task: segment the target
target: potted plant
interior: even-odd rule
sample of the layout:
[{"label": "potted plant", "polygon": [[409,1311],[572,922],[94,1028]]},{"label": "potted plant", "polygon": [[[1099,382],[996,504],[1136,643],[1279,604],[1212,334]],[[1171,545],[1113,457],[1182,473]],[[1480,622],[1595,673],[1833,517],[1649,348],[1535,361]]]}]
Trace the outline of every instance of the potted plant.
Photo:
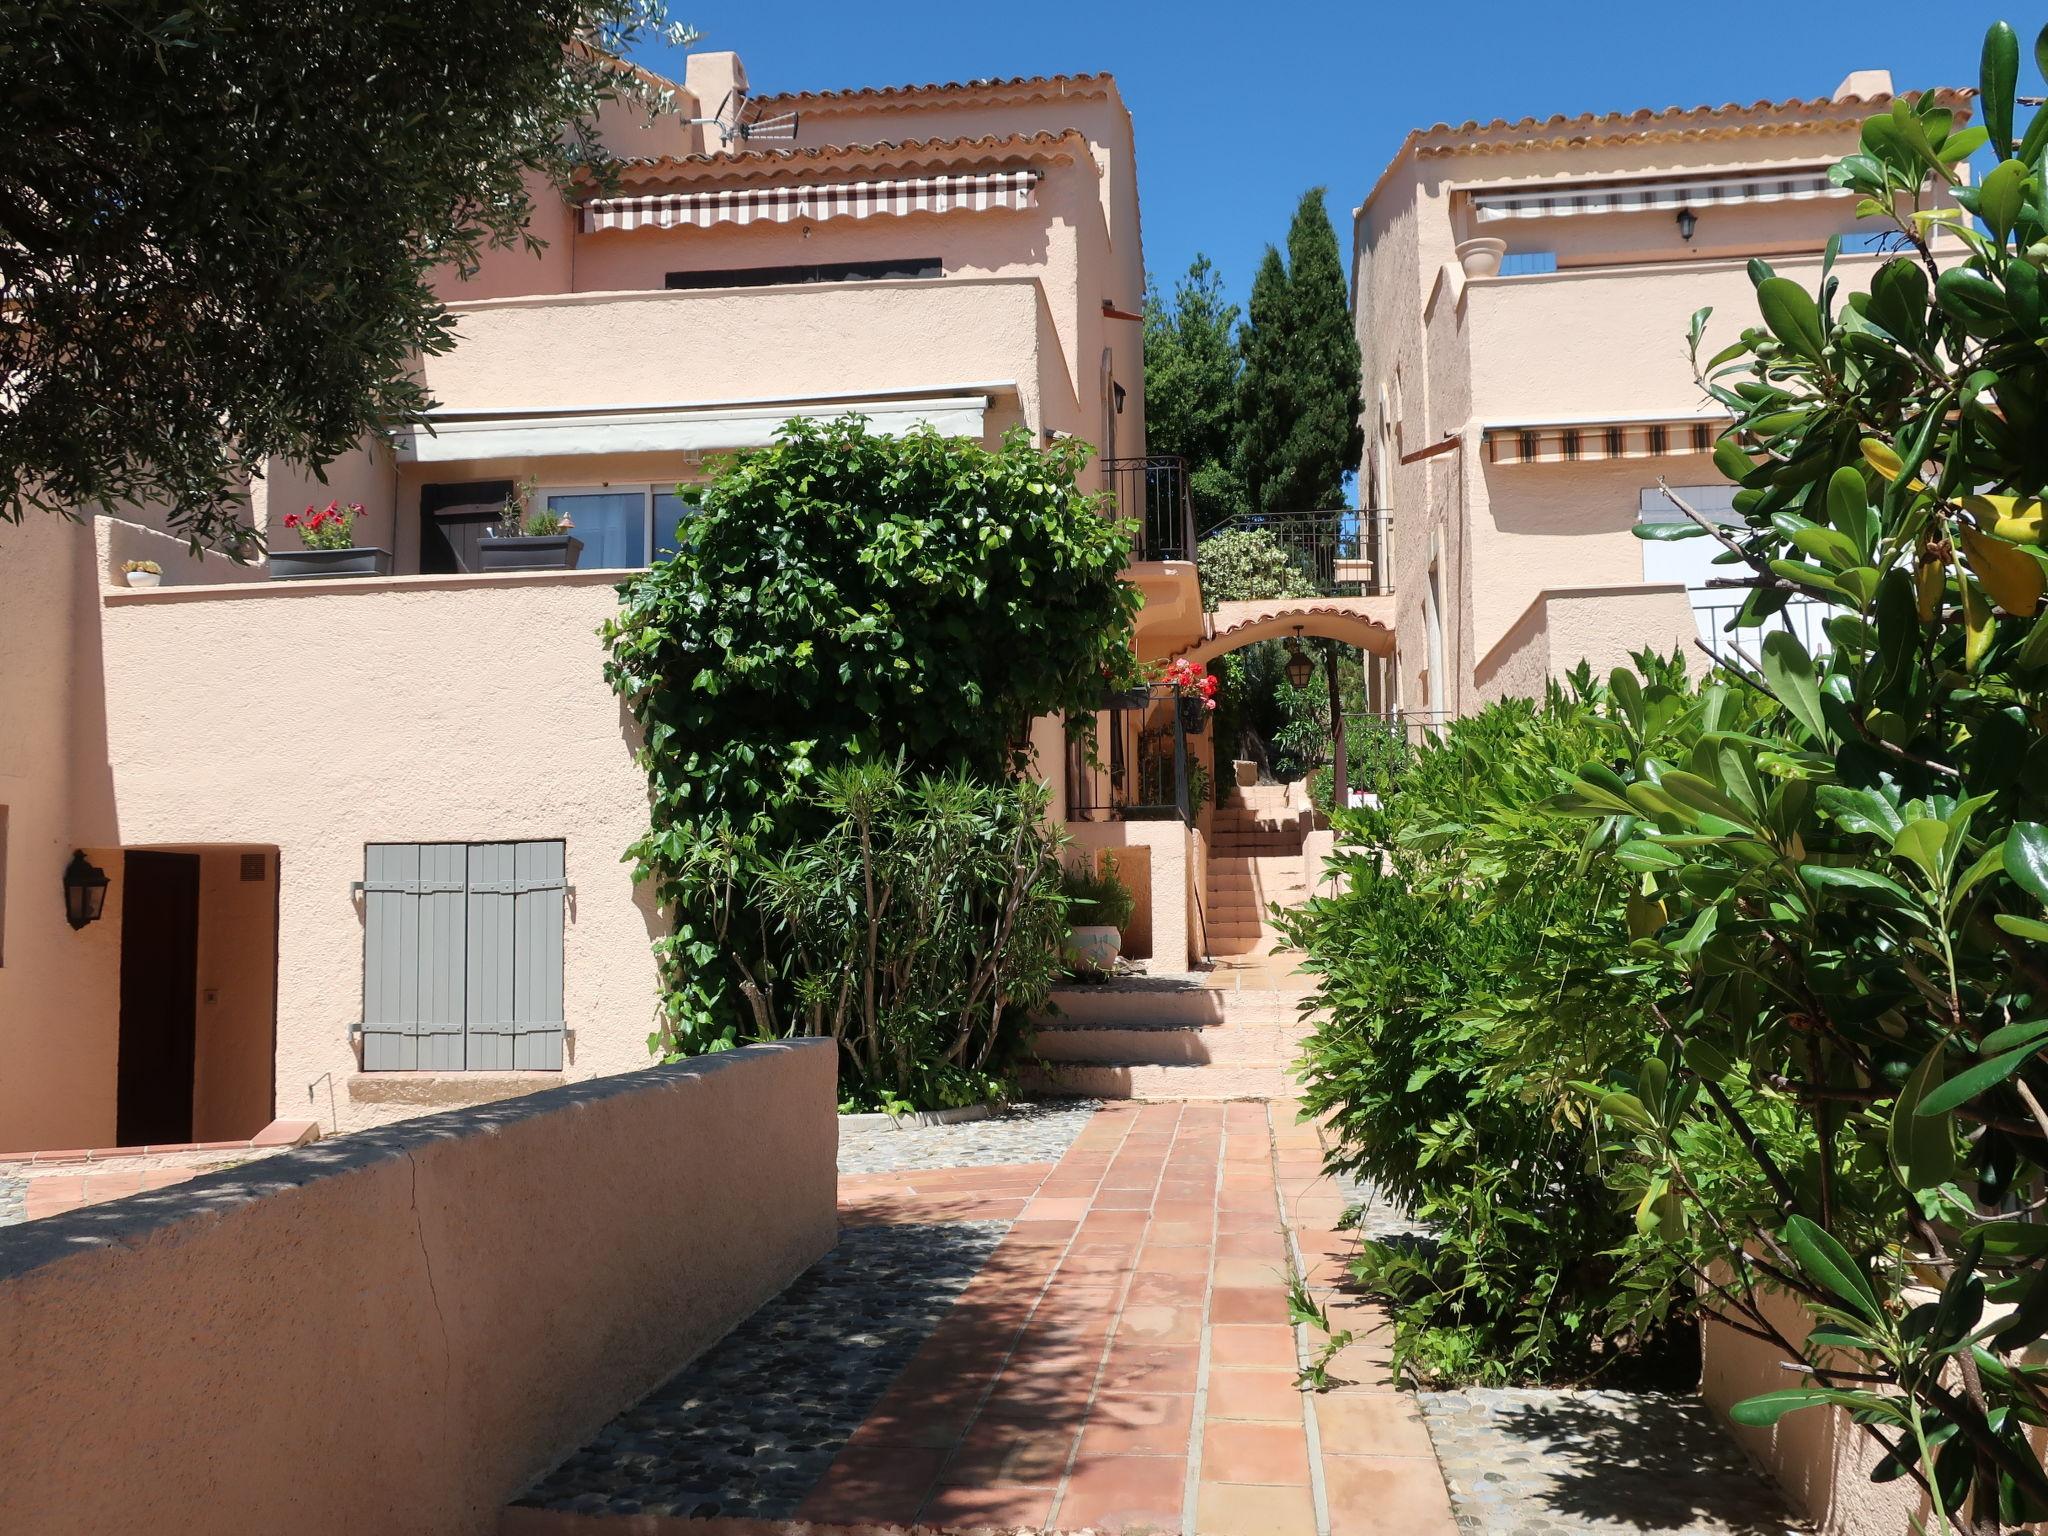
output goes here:
[{"label": "potted plant", "polygon": [[575,569],[584,544],[572,534],[573,524],[569,517],[544,506],[535,511],[529,505],[538,488],[534,481],[520,481],[502,508],[498,522],[478,544],[481,569],[486,572],[537,569]]},{"label": "potted plant", "polygon": [[131,560],[124,563],[122,568],[126,585],[131,588],[152,589],[160,586],[162,577],[161,568],[156,562],[148,560]]},{"label": "potted plant", "polygon": [[1220,679],[1183,657],[1174,659],[1166,668],[1162,680],[1177,689],[1176,701],[1182,728],[1186,735],[1200,736],[1205,728],[1207,715],[1216,709],[1216,695],[1220,686]]},{"label": "potted plant", "polygon": [[299,533],[304,548],[296,551],[270,550],[269,560],[271,579],[303,579],[323,577],[387,575],[390,570],[390,553],[379,547],[358,547],[354,541],[354,524],[365,512],[360,503],[341,504],[336,499],[320,510],[309,505],[302,513],[287,514],[283,525]]},{"label": "potted plant", "polygon": [[1101,977],[1112,974],[1121,949],[1122,933],[1135,912],[1135,899],[1111,866],[1096,868],[1092,862],[1086,866],[1063,867],[1063,891],[1068,903],[1070,930],[1063,952],[1070,970],[1077,975]]}]

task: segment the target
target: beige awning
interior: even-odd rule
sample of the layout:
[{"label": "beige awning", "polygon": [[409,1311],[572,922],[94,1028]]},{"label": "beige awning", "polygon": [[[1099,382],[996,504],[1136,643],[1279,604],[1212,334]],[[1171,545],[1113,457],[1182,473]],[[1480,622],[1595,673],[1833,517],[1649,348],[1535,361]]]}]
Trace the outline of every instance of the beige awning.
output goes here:
[{"label": "beige awning", "polygon": [[585,233],[644,228],[707,228],[720,224],[784,223],[1033,207],[1042,171],[1025,169],[836,183],[787,183],[716,190],[596,199],[582,205],[582,226]]}]

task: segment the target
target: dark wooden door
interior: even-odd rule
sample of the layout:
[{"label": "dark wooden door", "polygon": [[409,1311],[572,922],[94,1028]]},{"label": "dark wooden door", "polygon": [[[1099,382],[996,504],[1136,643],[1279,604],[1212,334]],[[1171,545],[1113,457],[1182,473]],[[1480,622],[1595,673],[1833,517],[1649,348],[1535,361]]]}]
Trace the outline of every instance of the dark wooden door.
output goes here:
[{"label": "dark wooden door", "polygon": [[119,1050],[117,1072],[117,1143],[126,1146],[191,1141],[196,1031],[195,997],[201,860],[197,854],[132,851],[125,854],[123,875]]}]

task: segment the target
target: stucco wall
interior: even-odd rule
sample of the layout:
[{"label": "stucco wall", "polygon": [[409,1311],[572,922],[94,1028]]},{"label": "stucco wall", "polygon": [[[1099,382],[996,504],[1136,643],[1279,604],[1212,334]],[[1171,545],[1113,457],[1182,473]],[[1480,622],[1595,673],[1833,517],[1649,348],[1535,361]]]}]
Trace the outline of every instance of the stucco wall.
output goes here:
[{"label": "stucco wall", "polygon": [[1702,662],[1691,642],[1698,633],[1687,596],[1681,585],[1617,585],[1544,591],[1531,602],[1477,669],[1472,685],[1477,703],[1509,697],[1541,697],[1548,680],[1561,677],[1584,661],[1599,680],[1644,649],[1666,657],[1676,651],[1692,670]]},{"label": "stucco wall", "polygon": [[[363,1015],[363,917],[350,883],[363,879],[365,843],[565,839],[570,902],[563,940],[568,1080],[645,1066],[658,986],[649,944],[660,921],[620,856],[645,827],[646,791],[622,708],[603,680],[598,625],[616,609],[612,575],[569,574],[257,584],[240,588],[108,594],[104,620],[108,798],[84,824],[89,845],[230,845],[280,848],[277,991],[276,1113],[317,1119],[325,1130],[359,1128],[441,1104],[552,1084],[555,1074],[358,1074],[349,1030]],[[61,985],[28,1001],[38,1027],[58,1035],[100,1030]]]},{"label": "stucco wall", "polygon": [[[1911,1536],[1914,1518],[1927,1518],[1927,1502],[1907,1480],[1873,1485],[1868,1476],[1883,1452],[1865,1431],[1834,1409],[1814,1409],[1788,1415],[1769,1428],[1728,1427],[1745,1449],[1784,1489],[1796,1508],[1813,1521],[1820,1536]],[[1702,1396],[1721,1419],[1735,1402],[1792,1384],[1795,1379],[1781,1367],[1784,1357],[1766,1343],[1710,1323],[1703,1326]],[[1796,1341],[1805,1338],[1812,1320],[1792,1298],[1767,1295],[1764,1306],[1776,1326]]]},{"label": "stucco wall", "polygon": [[232,1531],[451,1536],[492,1531],[499,1506],[618,1411],[701,1351],[830,1248],[835,1238],[835,1047],[821,1041],[761,1046],[317,1145],[161,1192],[44,1220],[9,1235],[0,1259],[0,1528],[49,1536],[144,1528],[164,1536]]}]

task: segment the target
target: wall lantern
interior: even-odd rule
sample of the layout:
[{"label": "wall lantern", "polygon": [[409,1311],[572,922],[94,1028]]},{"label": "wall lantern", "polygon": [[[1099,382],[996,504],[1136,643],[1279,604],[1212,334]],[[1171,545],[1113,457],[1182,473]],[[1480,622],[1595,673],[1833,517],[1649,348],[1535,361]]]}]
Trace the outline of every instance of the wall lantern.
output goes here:
[{"label": "wall lantern", "polygon": [[109,881],[105,872],[88,861],[82,850],[76,850],[62,877],[67,921],[74,930],[81,929],[102,917]]},{"label": "wall lantern", "polygon": [[1127,392],[1123,384],[1113,382],[1112,387],[1115,413],[1121,416],[1125,411]]},{"label": "wall lantern", "polygon": [[1692,241],[1697,225],[1697,217],[1690,208],[1683,208],[1676,214],[1676,222],[1682,239],[1688,243]]},{"label": "wall lantern", "polygon": [[1284,669],[1289,685],[1298,690],[1307,688],[1312,678],[1314,669],[1314,662],[1302,649],[1300,639],[1301,629],[1297,627],[1295,636],[1285,641],[1288,657]]}]

